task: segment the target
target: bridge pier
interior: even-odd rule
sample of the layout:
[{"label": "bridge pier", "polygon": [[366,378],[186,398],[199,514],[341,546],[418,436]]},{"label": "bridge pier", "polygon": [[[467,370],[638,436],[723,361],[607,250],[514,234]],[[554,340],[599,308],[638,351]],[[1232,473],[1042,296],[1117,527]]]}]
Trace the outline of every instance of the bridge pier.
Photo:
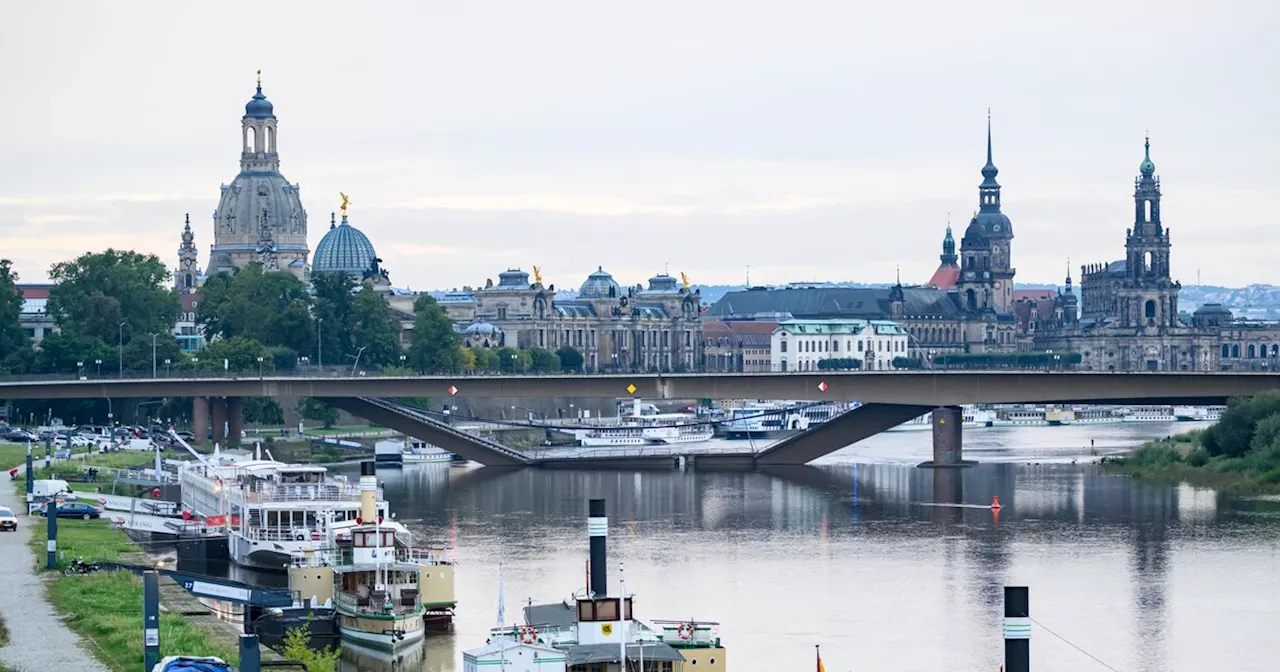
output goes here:
[{"label": "bridge pier", "polygon": [[193,409],[192,415],[193,432],[195,436],[194,444],[200,444],[207,440],[210,427],[210,400],[206,397],[193,397],[192,402]]},{"label": "bridge pier", "polygon": [[212,442],[226,448],[226,438],[227,408],[226,399],[221,397],[213,397],[209,399],[210,410],[210,414],[212,418]]},{"label": "bridge pier", "polygon": [[933,447],[933,459],[917,466],[924,468],[948,468],[972,466],[975,462],[962,460],[963,410],[957,406],[943,406],[933,410],[931,416]]},{"label": "bridge pier", "polygon": [[226,438],[228,447],[239,447],[243,435],[244,397],[227,397],[226,400],[228,429]]}]

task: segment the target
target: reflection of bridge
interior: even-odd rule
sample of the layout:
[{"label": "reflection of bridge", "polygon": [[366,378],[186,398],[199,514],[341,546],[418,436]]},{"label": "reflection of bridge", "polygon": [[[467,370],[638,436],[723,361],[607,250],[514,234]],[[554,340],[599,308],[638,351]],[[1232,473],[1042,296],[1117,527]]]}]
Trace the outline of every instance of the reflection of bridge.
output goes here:
[{"label": "reflection of bridge", "polygon": [[[92,380],[8,379],[0,383],[0,399],[196,396],[192,419],[198,436],[212,425],[214,442],[223,441],[223,426],[239,437],[243,415],[243,398],[257,396],[316,397],[377,423],[417,437],[487,465],[551,464],[551,459],[541,459],[441,423],[418,411],[384,401],[389,398],[461,396],[465,397],[707,399],[767,399],[863,402],[861,406],[806,433],[791,437],[762,451],[696,456],[700,466],[735,468],[805,463],[933,410],[934,466],[962,465],[960,404],[995,403],[1222,403],[1228,398],[1280,388],[1280,373],[1106,372],[841,372],[813,373],[500,376],[346,377],[295,376]],[[635,463],[634,456],[627,456],[624,463]]]}]

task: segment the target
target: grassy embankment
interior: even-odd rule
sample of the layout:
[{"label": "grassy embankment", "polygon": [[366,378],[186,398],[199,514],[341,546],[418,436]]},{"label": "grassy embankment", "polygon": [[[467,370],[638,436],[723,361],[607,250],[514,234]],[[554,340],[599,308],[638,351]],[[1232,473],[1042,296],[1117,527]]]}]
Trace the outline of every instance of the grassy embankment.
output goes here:
[{"label": "grassy embankment", "polygon": [[1209,428],[1147,442],[1139,450],[1124,458],[1103,460],[1106,471],[1146,480],[1169,482],[1186,482],[1192,485],[1239,493],[1280,493],[1280,393],[1271,392],[1252,398],[1232,399],[1218,424]]},{"label": "grassy embankment", "polygon": [[[88,640],[95,657],[113,672],[134,672],[141,663],[143,654],[143,589],[141,579],[129,573],[104,573],[70,577],[50,572],[45,587],[50,601],[72,630]],[[64,566],[76,557],[91,561],[123,561],[126,555],[140,550],[123,531],[112,528],[105,520],[60,519],[58,525],[59,564]],[[213,655],[238,664],[236,652],[214,644],[205,632],[187,623],[181,615],[161,612],[161,655]],[[47,519],[32,516],[21,523],[33,526],[30,544],[38,565],[43,568],[47,541]],[[155,460],[151,453],[115,453],[92,456],[88,464],[99,466],[130,466],[127,461],[140,456]],[[0,445],[0,464],[16,465],[25,460],[26,447]],[[19,488],[15,500],[23,497]]]}]

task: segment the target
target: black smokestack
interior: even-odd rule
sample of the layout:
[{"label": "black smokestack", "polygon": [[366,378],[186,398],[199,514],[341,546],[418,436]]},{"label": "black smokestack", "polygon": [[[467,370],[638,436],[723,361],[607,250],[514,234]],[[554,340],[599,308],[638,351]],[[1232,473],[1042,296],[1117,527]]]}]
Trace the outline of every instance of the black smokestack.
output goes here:
[{"label": "black smokestack", "polygon": [[591,499],[589,503],[588,531],[590,547],[590,582],[589,591],[596,596],[607,596],[607,566],[606,557],[607,521],[605,505],[605,499]]},{"label": "black smokestack", "polygon": [[364,461],[360,463],[361,465],[361,476],[376,476],[376,463],[373,461]]}]

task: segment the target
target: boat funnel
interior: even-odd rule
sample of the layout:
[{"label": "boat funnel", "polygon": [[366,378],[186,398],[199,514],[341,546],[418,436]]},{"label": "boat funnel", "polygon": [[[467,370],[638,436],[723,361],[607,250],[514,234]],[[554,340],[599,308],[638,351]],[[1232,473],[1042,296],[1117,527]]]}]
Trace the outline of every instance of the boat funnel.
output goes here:
[{"label": "boat funnel", "polygon": [[590,548],[590,558],[589,573],[590,583],[589,590],[592,595],[602,597],[607,595],[607,566],[606,557],[607,523],[605,499],[591,499],[589,503],[588,532]]},{"label": "boat funnel", "polygon": [[374,461],[363,461],[361,465],[361,474],[359,484],[361,499],[361,510],[360,517],[362,523],[375,523],[377,518],[377,510],[376,506],[377,488],[376,466]]}]

